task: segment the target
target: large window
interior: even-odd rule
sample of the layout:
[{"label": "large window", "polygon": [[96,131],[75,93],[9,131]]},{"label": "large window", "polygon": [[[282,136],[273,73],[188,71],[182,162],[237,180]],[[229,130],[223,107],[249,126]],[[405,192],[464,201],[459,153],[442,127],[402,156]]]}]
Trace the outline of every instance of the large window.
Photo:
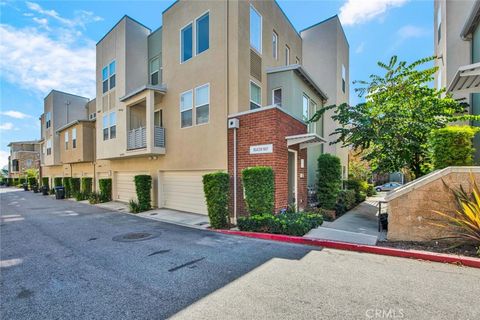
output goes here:
[{"label": "large window", "polygon": [[68,150],[69,134],[67,130],[65,133],[65,149]]},{"label": "large window", "polygon": [[341,69],[342,75],[342,89],[343,93],[345,93],[346,87],[346,70],[344,65],[342,63],[342,71]]},{"label": "large window", "polygon": [[116,112],[111,112],[109,115],[109,119],[110,129],[109,127],[110,135],[110,139],[112,139],[116,138]]},{"label": "large window", "polygon": [[208,49],[209,49],[209,15],[207,12],[206,14],[196,20],[196,54],[199,54]]},{"label": "large window", "polygon": [[78,129],[74,128],[72,130],[72,148],[76,148],[77,134],[77,130]]},{"label": "large window", "polygon": [[193,54],[193,27],[191,23],[185,27],[181,30],[181,62],[184,62],[192,58]]},{"label": "large window", "polygon": [[278,58],[278,36],[276,32],[274,31],[273,30],[272,37],[272,54],[274,59],[277,60]]},{"label": "large window", "polygon": [[108,140],[109,138],[109,122],[108,115],[106,114],[104,114],[102,120],[103,138],[103,140]]},{"label": "large window", "polygon": [[51,155],[51,150],[52,146],[51,139],[48,139],[46,143],[46,153],[47,155]]},{"label": "large window", "polygon": [[109,75],[110,89],[112,89],[115,87],[116,83],[116,63],[117,62],[113,61],[109,64]]},{"label": "large window", "polygon": [[252,81],[250,83],[250,108],[251,110],[256,109],[261,107],[261,90],[260,86],[259,86]]},{"label": "large window", "polygon": [[160,67],[159,58],[153,58],[150,62],[150,84],[153,85],[158,85],[159,83],[159,71]]},{"label": "large window", "polygon": [[46,128],[49,128],[51,125],[51,113],[49,112],[47,112],[45,116],[45,122]]},{"label": "large window", "polygon": [[285,63],[287,66],[290,65],[290,47],[289,49],[288,45],[286,45],[285,50]]},{"label": "large window", "polygon": [[251,5],[250,8],[250,43],[251,47],[255,49],[258,53],[262,54],[262,17],[255,8]]},{"label": "large window", "polygon": [[102,92],[105,93],[108,91],[108,68],[106,67],[105,66],[102,70]]},{"label": "large window", "polygon": [[115,60],[102,68],[102,92],[105,93],[109,90],[114,88],[116,84],[116,64]]},{"label": "large window", "polygon": [[302,103],[302,116],[304,121],[310,120],[309,119],[309,100],[310,100],[308,96],[304,94],[303,96]]},{"label": "large window", "polygon": [[189,90],[181,95],[180,102],[181,124],[181,128],[193,126],[192,125],[192,115],[193,95],[192,90]]},{"label": "large window", "polygon": [[154,126],[159,127],[163,127],[163,110],[161,109],[154,112]]},{"label": "large window", "polygon": [[282,105],[282,90],[281,88],[277,88],[272,91],[272,100],[274,105],[281,107]]},{"label": "large window", "polygon": [[195,109],[196,123],[197,125],[202,124],[208,123],[209,119],[209,101],[210,97],[209,86],[208,84],[195,88]]}]

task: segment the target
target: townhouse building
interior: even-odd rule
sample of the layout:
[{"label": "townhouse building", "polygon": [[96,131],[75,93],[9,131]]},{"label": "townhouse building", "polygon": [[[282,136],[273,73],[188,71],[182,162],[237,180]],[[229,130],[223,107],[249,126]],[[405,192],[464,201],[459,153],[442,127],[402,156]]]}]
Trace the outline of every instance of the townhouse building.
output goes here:
[{"label": "townhouse building", "polygon": [[40,169],[40,142],[36,140],[32,141],[22,141],[12,142],[7,145],[10,149],[10,154],[8,158],[8,178],[19,178],[24,176],[26,170],[31,169]]},{"label": "townhouse building", "polygon": [[[448,93],[453,94],[453,97],[469,105],[470,114],[476,115],[480,115],[480,1],[472,0],[459,1],[447,0],[434,0],[434,48],[435,54],[438,58],[435,63],[439,70],[435,76],[435,83],[438,88],[446,88]],[[480,161],[480,137],[477,135],[474,139],[474,145],[476,150],[476,161]],[[474,122],[473,125],[479,125],[479,123]]]},{"label": "townhouse building", "polygon": [[[162,13],[162,26],[154,31],[128,16],[122,17],[96,45],[96,98],[94,103],[83,97],[76,108],[79,112],[75,118],[59,122],[49,134],[57,133],[54,138],[42,130],[42,140],[56,146],[44,160],[44,174],[49,177],[83,175],[112,179],[112,198],[123,203],[136,199],[134,175],[151,174],[153,181],[152,196],[153,206],[203,214],[207,214],[202,177],[207,172],[225,171],[231,174],[232,196],[232,218],[245,213],[240,170],[250,166],[262,165],[271,166],[275,172],[275,209],[280,209],[292,204],[303,209],[307,204],[307,187],[316,185],[317,156],[326,151],[342,158],[344,177],[348,174],[348,152],[337,146],[329,146],[330,134],[336,127],[329,114],[313,124],[307,121],[324,104],[349,102],[348,43],[337,15],[298,33],[275,1],[180,1],[175,2]],[[42,122],[53,108],[46,102]],[[74,128],[77,151],[73,146]],[[63,110],[61,100],[57,109]],[[53,158],[58,149],[59,155]]]}]

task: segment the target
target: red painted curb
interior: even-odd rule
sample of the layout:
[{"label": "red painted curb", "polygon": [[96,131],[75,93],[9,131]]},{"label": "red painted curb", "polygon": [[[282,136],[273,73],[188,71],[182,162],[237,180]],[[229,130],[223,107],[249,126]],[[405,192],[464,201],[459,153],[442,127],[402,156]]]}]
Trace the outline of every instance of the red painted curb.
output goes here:
[{"label": "red painted curb", "polygon": [[458,264],[470,267],[480,268],[480,259],[475,258],[445,254],[414,250],[406,250],[394,248],[382,247],[356,244],[326,240],[321,240],[317,239],[275,234],[260,233],[229,230],[211,229],[213,231],[224,234],[235,235],[266,240],[268,240],[323,247],[344,250],[369,253],[383,255],[415,259],[437,262],[443,263]]}]

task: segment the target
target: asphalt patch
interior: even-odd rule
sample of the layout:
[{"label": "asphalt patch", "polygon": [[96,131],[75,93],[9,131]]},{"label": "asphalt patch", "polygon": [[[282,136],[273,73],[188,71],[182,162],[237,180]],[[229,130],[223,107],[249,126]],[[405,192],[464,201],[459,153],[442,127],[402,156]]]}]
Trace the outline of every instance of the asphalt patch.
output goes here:
[{"label": "asphalt patch", "polygon": [[148,256],[152,256],[154,255],[166,253],[170,252],[170,249],[166,249],[168,250],[162,250],[156,251],[148,255]]},{"label": "asphalt patch", "polygon": [[183,268],[186,267],[190,266],[196,263],[205,259],[205,257],[201,257],[203,258],[196,259],[183,264],[175,267],[168,270],[169,272],[173,272]]}]

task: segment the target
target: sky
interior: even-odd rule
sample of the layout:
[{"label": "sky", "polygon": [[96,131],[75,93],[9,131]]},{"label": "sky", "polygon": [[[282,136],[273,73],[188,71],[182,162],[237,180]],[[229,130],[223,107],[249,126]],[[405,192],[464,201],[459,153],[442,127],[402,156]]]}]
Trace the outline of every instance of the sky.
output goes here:
[{"label": "sky", "polygon": [[[39,117],[43,111],[43,98],[53,89],[95,98],[95,45],[125,13],[153,30],[162,25],[162,12],[172,4],[175,0],[157,1],[28,1],[0,0],[0,168],[8,163],[8,143],[12,141],[40,139]],[[380,72],[376,61],[388,61],[392,55],[397,55],[400,60],[413,61],[433,54],[433,0],[277,0],[280,6],[298,31],[338,14],[343,25],[350,47],[350,80],[367,80],[369,75]],[[351,85],[350,103],[354,104],[360,102]]]}]

